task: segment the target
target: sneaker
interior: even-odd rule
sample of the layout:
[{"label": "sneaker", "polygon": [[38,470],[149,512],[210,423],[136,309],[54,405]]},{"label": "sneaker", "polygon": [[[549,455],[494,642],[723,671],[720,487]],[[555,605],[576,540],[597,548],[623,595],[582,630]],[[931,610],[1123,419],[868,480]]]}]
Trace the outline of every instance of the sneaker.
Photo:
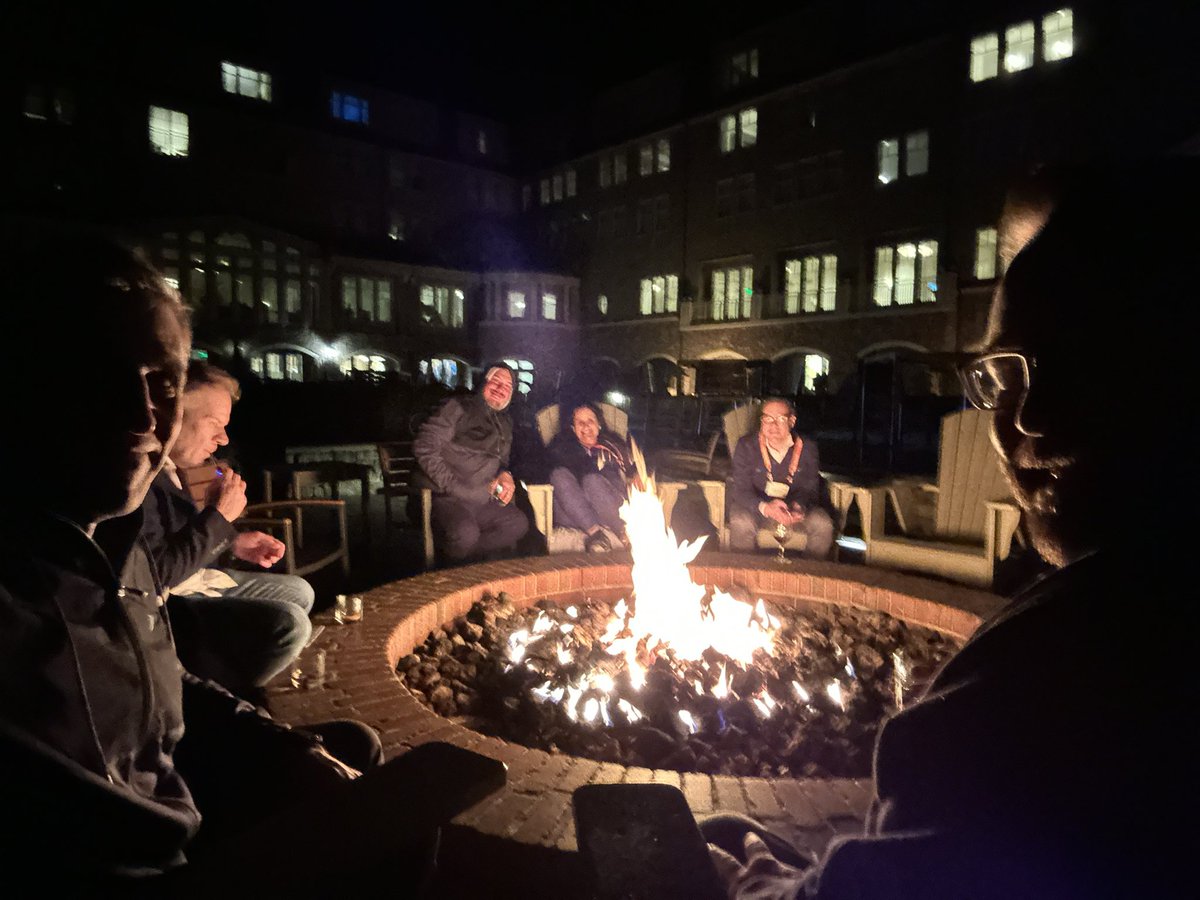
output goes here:
[{"label": "sneaker", "polygon": [[612,551],[612,545],[603,528],[585,538],[584,545],[585,551],[591,553],[600,553]]}]

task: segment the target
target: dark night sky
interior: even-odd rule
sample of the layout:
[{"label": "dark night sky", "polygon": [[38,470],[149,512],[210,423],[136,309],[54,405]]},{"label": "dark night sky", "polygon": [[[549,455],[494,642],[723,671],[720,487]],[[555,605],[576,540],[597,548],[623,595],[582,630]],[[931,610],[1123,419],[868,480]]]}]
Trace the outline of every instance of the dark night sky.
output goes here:
[{"label": "dark night sky", "polygon": [[704,49],[708,43],[805,4],[763,0],[668,2],[664,0],[630,0],[537,2],[524,0],[502,4],[449,2],[389,3],[342,0],[318,4],[241,1],[225,3],[170,2],[130,5],[91,3],[24,3],[13,33],[37,44],[49,41],[50,53],[82,47],[120,53],[137,44],[158,49],[208,46],[220,53],[242,52],[267,63],[279,60],[383,85],[510,120],[569,107],[603,87]]}]

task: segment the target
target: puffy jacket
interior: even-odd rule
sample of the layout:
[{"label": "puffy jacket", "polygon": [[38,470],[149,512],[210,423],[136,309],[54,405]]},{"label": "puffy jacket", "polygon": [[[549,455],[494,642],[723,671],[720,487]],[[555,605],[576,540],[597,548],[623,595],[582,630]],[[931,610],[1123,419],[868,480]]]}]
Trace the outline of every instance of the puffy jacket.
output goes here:
[{"label": "puffy jacket", "polygon": [[422,471],[437,492],[476,505],[489,501],[489,485],[508,464],[512,445],[512,422],[507,412],[492,410],[480,396],[447,399],[436,413],[422,425],[413,446],[414,454]]}]

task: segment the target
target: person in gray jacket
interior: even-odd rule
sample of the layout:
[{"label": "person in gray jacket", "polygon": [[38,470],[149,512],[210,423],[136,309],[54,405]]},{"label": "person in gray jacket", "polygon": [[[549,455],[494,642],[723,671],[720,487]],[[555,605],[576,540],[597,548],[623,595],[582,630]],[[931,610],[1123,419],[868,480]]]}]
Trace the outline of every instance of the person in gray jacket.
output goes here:
[{"label": "person in gray jacket", "polygon": [[423,474],[434,485],[433,522],[442,558],[457,563],[476,557],[498,555],[512,548],[528,530],[528,518],[512,504],[516,483],[507,468],[512,448],[512,418],[505,412],[513,396],[513,374],[506,366],[495,366],[486,371],[481,392],[471,397],[448,399],[431,418],[422,425],[414,443],[414,454]]}]

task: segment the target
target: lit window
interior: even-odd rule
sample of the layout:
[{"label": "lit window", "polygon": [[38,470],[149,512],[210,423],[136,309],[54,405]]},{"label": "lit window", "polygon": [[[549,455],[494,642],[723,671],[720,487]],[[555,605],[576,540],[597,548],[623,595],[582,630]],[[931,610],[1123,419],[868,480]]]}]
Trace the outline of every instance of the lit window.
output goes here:
[{"label": "lit window", "polygon": [[526,315],[526,297],[524,292],[516,291],[509,291],[507,294],[507,310],[508,318],[513,319],[523,319]]},{"label": "lit window", "polygon": [[1005,32],[1005,46],[1004,67],[1006,72],[1015,72],[1030,68],[1034,63],[1035,41],[1035,26],[1033,21],[1027,21],[1008,27]]},{"label": "lit window", "polygon": [[543,178],[540,182],[540,201],[541,205],[546,205],[550,203],[551,199],[551,189],[549,179]]},{"label": "lit window", "polygon": [[976,37],[971,42],[970,77],[972,82],[978,82],[996,77],[998,73],[999,53],[999,39],[998,34],[993,32]]},{"label": "lit window", "polygon": [[488,144],[487,133],[483,130],[478,130],[477,135],[476,144],[479,155],[484,156],[488,154]]},{"label": "lit window", "polygon": [[642,143],[639,148],[639,175],[643,176],[652,174],[654,162],[654,149],[651,143]]},{"label": "lit window", "polygon": [[152,149],[158,154],[177,157],[186,157],[189,153],[189,118],[185,113],[151,105],[149,109],[149,137]]},{"label": "lit window", "polygon": [[676,312],[678,305],[678,277],[674,275],[661,275],[642,279],[640,285],[640,295],[639,310],[642,315],[651,315]]},{"label": "lit window", "polygon": [[976,229],[974,269],[975,278],[982,280],[992,279],[996,277],[997,250],[997,229],[990,227]]},{"label": "lit window", "polygon": [[460,288],[441,285],[421,285],[419,293],[421,309],[420,314],[423,322],[435,326],[458,328],[463,327],[465,292]]},{"label": "lit window", "polygon": [[757,140],[757,111],[755,107],[749,107],[739,112],[739,138],[740,146],[747,147],[755,145]]},{"label": "lit window", "polygon": [[552,293],[543,293],[541,299],[541,318],[546,321],[556,321],[558,317],[558,313],[557,296]]},{"label": "lit window", "polygon": [[608,310],[608,299],[606,295],[602,294],[597,297],[597,309],[601,316],[607,316]]},{"label": "lit window", "polygon": [[515,387],[518,392],[524,395],[529,395],[534,382],[534,366],[531,361],[523,359],[513,359],[509,358],[502,361],[515,372],[517,379]]},{"label": "lit window", "polygon": [[284,376],[284,371],[282,354],[275,352],[265,353],[266,365],[266,375],[269,380],[283,380]]},{"label": "lit window", "polygon": [[342,309],[347,319],[371,322],[390,322],[392,317],[390,281],[386,279],[379,279],[360,276],[343,275],[341,281]]},{"label": "lit window", "polygon": [[808,313],[820,311],[833,311],[836,307],[837,271],[837,259],[835,255],[829,254],[822,256],[810,256],[785,260],[785,305],[784,310],[787,314]]},{"label": "lit window", "polygon": [[223,62],[221,66],[222,80],[223,87],[226,92],[270,102],[272,98],[271,74],[236,65],[229,62]]},{"label": "lit window", "polygon": [[899,171],[899,142],[895,139],[885,139],[878,142],[878,180],[883,184],[889,184],[897,179]]},{"label": "lit window", "polygon": [[916,302],[932,302],[936,300],[937,284],[937,259],[938,245],[936,241],[927,240],[915,243],[910,242],[876,248],[873,300],[877,306],[910,305]]},{"label": "lit window", "polygon": [[751,315],[753,295],[753,269],[748,266],[720,269],[713,269],[710,281],[709,316],[713,321],[749,319]]},{"label": "lit window", "polygon": [[1073,14],[1071,8],[1064,8],[1046,15],[1042,20],[1043,42],[1043,59],[1048,62],[1057,61],[1071,57],[1073,53]]},{"label": "lit window", "polygon": [[612,182],[612,158],[606,154],[602,156],[599,161],[599,167],[598,182],[600,188],[606,188],[611,186]]},{"label": "lit window", "polygon": [[565,177],[566,197],[572,197],[576,196],[577,182],[576,172],[574,168],[568,168],[565,173]]},{"label": "lit window", "polygon": [[627,180],[627,162],[625,154],[622,150],[613,154],[613,184],[624,184]]},{"label": "lit window", "polygon": [[563,189],[564,187],[562,174],[555,174],[552,178],[552,196],[554,201],[561,201],[563,198]]},{"label": "lit window", "polygon": [[332,116],[343,121],[362,124],[369,124],[369,101],[357,96],[334,91],[331,95],[330,104]]},{"label": "lit window", "polygon": [[905,139],[905,176],[912,176],[924,174],[928,171],[929,157],[929,135],[927,131],[920,131],[908,134]]},{"label": "lit window", "polygon": [[261,378],[264,376],[264,360],[260,355],[255,357],[251,358],[250,363],[251,371],[256,375]]},{"label": "lit window", "polygon": [[303,362],[300,353],[287,353],[285,356],[285,367],[287,380],[296,381],[303,381]]},{"label": "lit window", "polygon": [[721,116],[719,128],[719,148],[721,153],[728,153],[735,149],[736,143],[736,117],[732,115]]},{"label": "lit window", "polygon": [[816,393],[818,383],[828,378],[830,366],[828,358],[817,354],[806,354],[804,358],[801,386],[804,393]]},{"label": "lit window", "polygon": [[664,138],[658,140],[656,144],[655,159],[655,171],[661,173],[669,172],[670,168],[671,147],[669,139]]}]

